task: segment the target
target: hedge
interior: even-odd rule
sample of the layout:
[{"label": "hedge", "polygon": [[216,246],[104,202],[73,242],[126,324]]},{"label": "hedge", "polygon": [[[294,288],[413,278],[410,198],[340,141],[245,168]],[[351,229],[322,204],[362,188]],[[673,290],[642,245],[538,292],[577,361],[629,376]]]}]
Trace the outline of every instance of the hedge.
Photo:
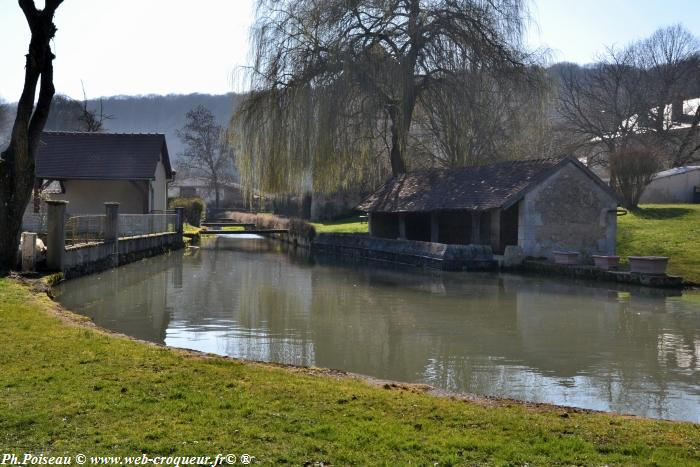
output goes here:
[{"label": "hedge", "polygon": [[200,198],[175,198],[169,201],[169,209],[184,208],[184,213],[187,224],[199,227],[206,213],[206,209],[204,201]]}]

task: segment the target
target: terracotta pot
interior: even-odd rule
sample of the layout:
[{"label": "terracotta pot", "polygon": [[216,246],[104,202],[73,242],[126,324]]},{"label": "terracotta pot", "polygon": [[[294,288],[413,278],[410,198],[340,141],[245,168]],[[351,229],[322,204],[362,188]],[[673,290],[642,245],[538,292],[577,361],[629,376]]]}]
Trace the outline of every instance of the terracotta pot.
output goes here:
[{"label": "terracotta pot", "polygon": [[553,254],[555,263],[559,264],[568,265],[574,265],[578,264],[579,260],[579,252],[554,251]]},{"label": "terracotta pot", "polygon": [[619,266],[620,256],[592,255],[593,260],[596,267],[600,269],[607,270],[615,269]]},{"label": "terracotta pot", "polygon": [[669,257],[651,256],[629,256],[630,272],[661,275],[666,273]]}]

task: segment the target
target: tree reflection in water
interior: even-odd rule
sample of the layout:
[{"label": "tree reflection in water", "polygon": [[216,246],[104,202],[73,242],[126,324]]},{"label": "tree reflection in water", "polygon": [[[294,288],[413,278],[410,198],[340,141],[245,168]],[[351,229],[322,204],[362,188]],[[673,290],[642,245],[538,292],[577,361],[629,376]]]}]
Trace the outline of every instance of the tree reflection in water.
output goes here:
[{"label": "tree reflection in water", "polygon": [[142,261],[100,274],[70,281],[59,288],[59,302],[92,318],[97,324],[141,339],[248,359],[335,368],[386,379],[430,384],[451,391],[484,394],[657,417],[700,421],[700,301],[697,296],[605,284],[486,273],[445,273],[354,263],[326,257],[309,257],[305,250],[289,251],[283,244],[262,239],[214,237],[196,249]]}]

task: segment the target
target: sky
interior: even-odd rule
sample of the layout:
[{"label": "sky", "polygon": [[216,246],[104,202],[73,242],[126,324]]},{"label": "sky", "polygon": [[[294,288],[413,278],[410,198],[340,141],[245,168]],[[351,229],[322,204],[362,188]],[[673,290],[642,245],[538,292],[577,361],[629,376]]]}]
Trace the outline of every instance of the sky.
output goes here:
[{"label": "sky", "polygon": [[[59,28],[54,41],[55,63],[55,84],[57,92],[81,99],[83,85],[89,98],[114,95],[179,94],[196,92],[216,94],[243,90],[240,70],[248,61],[248,30],[254,15],[254,0],[65,0],[56,13],[55,23]],[[593,62],[607,45],[623,45],[648,36],[659,27],[680,23],[700,37],[700,0],[530,0],[531,22],[526,41],[530,47],[550,49],[550,61],[569,61],[583,64]],[[0,0],[0,99],[16,102],[22,89],[24,60],[29,40],[29,30],[16,0]],[[43,0],[37,0],[37,5],[42,6]]]}]

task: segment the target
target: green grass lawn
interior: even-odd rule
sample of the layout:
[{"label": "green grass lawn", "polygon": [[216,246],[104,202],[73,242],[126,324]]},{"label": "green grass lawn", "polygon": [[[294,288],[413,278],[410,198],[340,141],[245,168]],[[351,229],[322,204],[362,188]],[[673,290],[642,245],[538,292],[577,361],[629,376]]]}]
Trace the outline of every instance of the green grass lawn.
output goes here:
[{"label": "green grass lawn", "polygon": [[368,233],[368,224],[366,218],[362,218],[356,216],[352,217],[324,223],[311,223],[315,228],[317,233]]},{"label": "green grass lawn", "polygon": [[669,273],[683,276],[688,281],[700,283],[700,249],[698,245],[700,238],[700,204],[688,204],[686,205],[642,205],[638,211],[630,212],[626,215],[618,218],[618,224],[617,251],[620,256],[648,256],[653,255],[670,257],[669,268]]},{"label": "green grass lawn", "polygon": [[0,453],[136,455],[251,454],[262,463],[306,463],[412,465],[488,464],[503,465],[611,465],[688,465],[700,462],[700,425],[577,412],[546,406],[530,406],[507,402],[470,402],[430,396],[415,388],[370,385],[362,381],[319,370],[286,369],[173,350],[112,335],[89,326],[86,320],[60,310],[52,301],[16,281],[0,278]]}]

